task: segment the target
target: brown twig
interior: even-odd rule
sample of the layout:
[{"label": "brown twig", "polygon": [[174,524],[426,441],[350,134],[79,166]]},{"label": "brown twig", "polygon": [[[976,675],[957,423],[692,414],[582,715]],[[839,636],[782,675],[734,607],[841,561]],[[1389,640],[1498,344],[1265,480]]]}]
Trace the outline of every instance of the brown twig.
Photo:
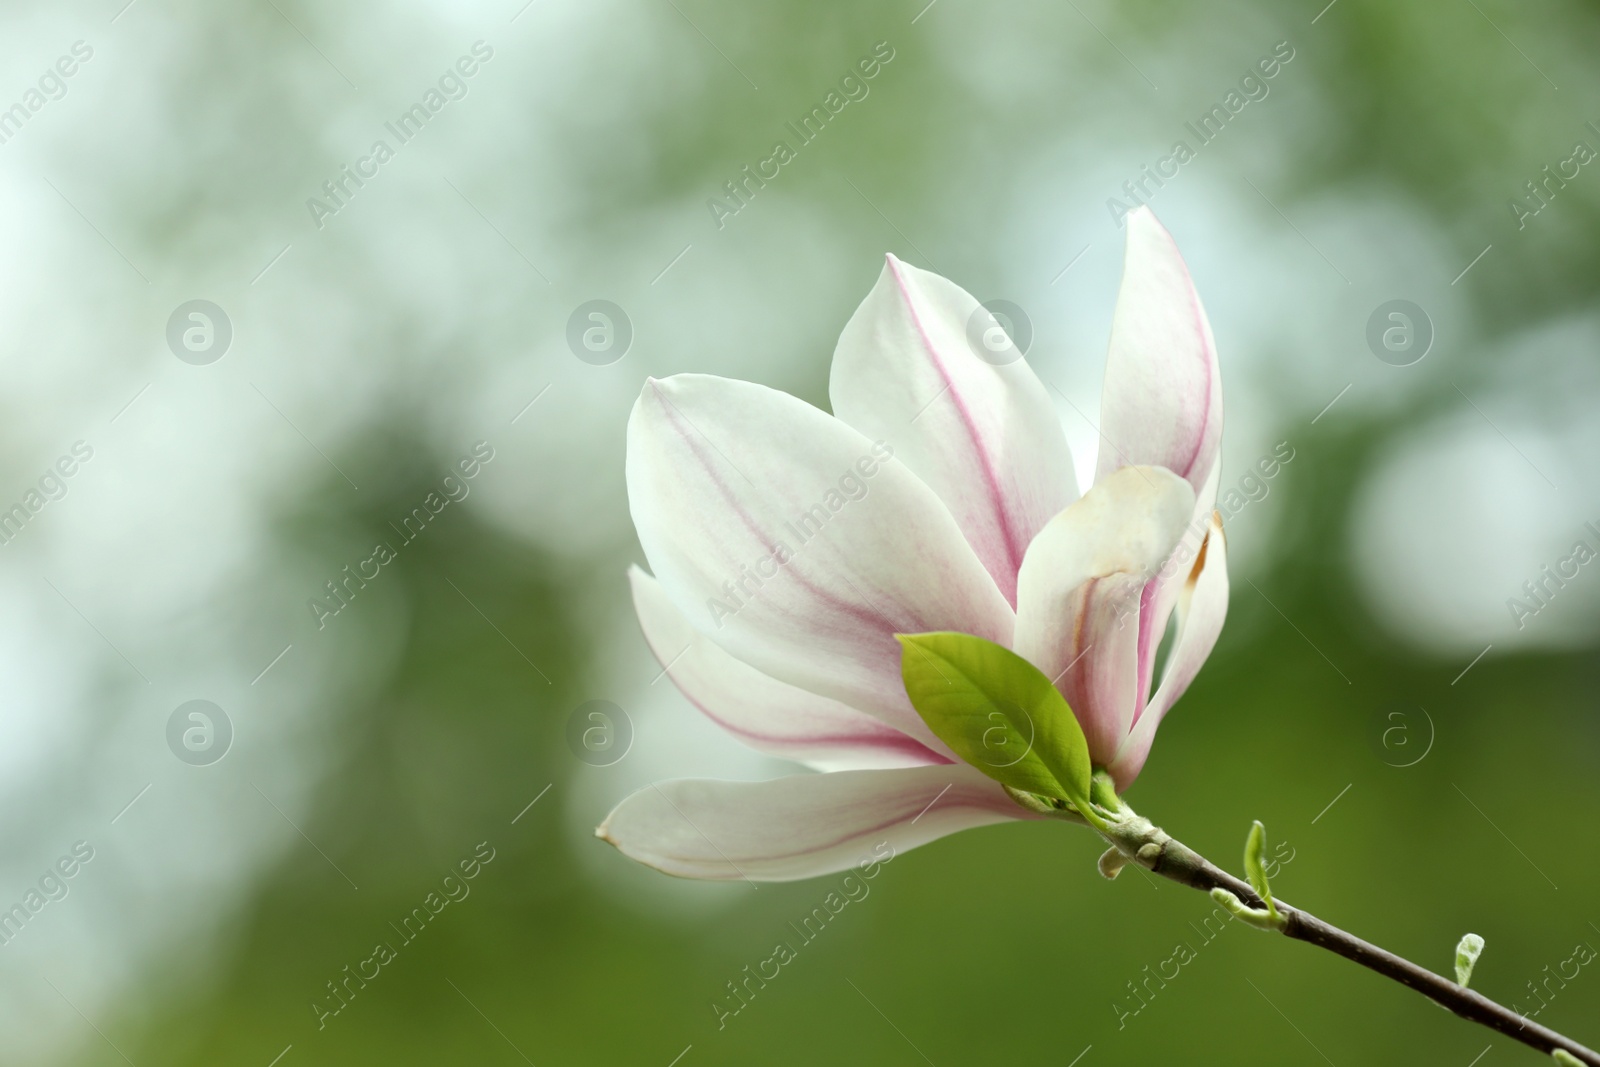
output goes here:
[{"label": "brown twig", "polygon": [[[1600,1067],[1600,1054],[1474,991],[1348,933],[1304,911],[1275,899],[1277,910],[1285,919],[1280,931],[1289,938],[1313,944],[1418,991],[1460,1017],[1488,1027],[1548,1055],[1559,1049],[1591,1067]],[[1216,888],[1224,889],[1255,909],[1266,905],[1247,882],[1222,870],[1145,819],[1125,810],[1122,818],[1110,824],[1105,836],[1129,859],[1157,874],[1207,893]]]}]

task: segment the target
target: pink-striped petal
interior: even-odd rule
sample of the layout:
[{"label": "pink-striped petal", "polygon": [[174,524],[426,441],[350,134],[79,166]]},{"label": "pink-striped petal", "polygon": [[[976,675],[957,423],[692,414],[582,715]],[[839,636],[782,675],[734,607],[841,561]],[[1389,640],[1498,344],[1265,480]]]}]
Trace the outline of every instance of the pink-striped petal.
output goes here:
[{"label": "pink-striped petal", "polygon": [[905,696],[894,634],[956,629],[1008,645],[1014,621],[1013,612],[934,493],[892,455],[893,442],[875,444],[856,430],[791,396],[750,383],[699,375],[648,381],[628,424],[627,479],[632,515],[652,572],[692,625],[736,657],[775,679],[867,712],[938,752],[946,753]]},{"label": "pink-striped petal", "polygon": [[1192,510],[1194,495],[1187,481],[1167,470],[1154,467],[1126,467],[1110,473],[1046,526],[1029,549],[1020,574],[1015,650],[1052,678],[1081,723],[1095,764],[1109,764],[1132,727],[1136,713],[1138,644],[1142,593],[1177,544]]},{"label": "pink-striped petal", "polygon": [[1114,314],[1101,405],[1102,446],[1097,463],[1097,480],[1121,466],[1137,464],[1163,466],[1187,479],[1199,494],[1217,461],[1222,429],[1222,395],[1219,366],[1210,327],[1176,243],[1145,206],[1126,216],[1126,253],[1123,277]]},{"label": "pink-striped petal", "polygon": [[635,566],[628,571],[634,603],[645,637],[663,670],[696,707],[740,741],[766,754],[801,762],[819,770],[880,769],[944,764],[952,761],[870,715],[833,700],[775,680],[734,657],[692,627],[654,578]]},{"label": "pink-striped petal", "polygon": [[960,830],[1031,816],[1004,793],[1002,787],[963,763],[946,766],[801,775],[760,782],[681,779],[649,785],[624,799],[595,832],[629,857],[675,876],[710,880],[788,881],[828,874],[873,861],[884,862],[905,851]]},{"label": "pink-striped petal", "polygon": [[1177,605],[1178,629],[1160,686],[1108,767],[1117,783],[1119,791],[1130,785],[1142,769],[1161,721],[1198,673],[1214,647],[1223,626],[1229,598],[1229,584],[1226,562],[1226,541],[1219,516],[1214,515],[1210,531],[1183,586]]},{"label": "pink-striped petal", "polygon": [[1015,604],[1016,573],[1035,533],[1078,495],[1067,442],[1045,388],[1021,355],[1000,365],[980,356],[970,335],[973,315],[983,315],[975,298],[944,278],[889,257],[877,283],[845,327],[833,357],[829,393],[836,416],[871,438],[892,440],[898,457],[940,496],[1007,600]]}]

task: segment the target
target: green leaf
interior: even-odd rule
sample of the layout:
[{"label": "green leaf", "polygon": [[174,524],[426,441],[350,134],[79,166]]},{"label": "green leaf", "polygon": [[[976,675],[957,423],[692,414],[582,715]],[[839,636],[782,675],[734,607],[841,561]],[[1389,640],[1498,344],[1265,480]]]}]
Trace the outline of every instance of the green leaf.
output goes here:
[{"label": "green leaf", "polygon": [[1264,826],[1260,821],[1255,820],[1247,838],[1244,859],[1247,876],[1252,887],[1265,904],[1267,913],[1276,919],[1277,912],[1270,889],[1262,858],[1264,847]]},{"label": "green leaf", "polygon": [[1050,680],[1026,660],[1006,648],[975,636],[952,632],[896,635],[902,646],[902,675],[909,699],[932,731],[964,760],[992,778],[1015,789],[1070,801],[1093,823],[1101,823],[1090,804],[1092,766],[1086,739],[1074,714]]}]

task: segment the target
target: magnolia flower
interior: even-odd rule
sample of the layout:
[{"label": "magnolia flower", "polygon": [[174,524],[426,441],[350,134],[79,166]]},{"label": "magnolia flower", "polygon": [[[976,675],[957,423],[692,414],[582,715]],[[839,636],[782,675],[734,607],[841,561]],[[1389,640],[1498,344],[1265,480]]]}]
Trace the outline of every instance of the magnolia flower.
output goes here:
[{"label": "magnolia flower", "polygon": [[[897,635],[956,630],[1012,649],[1053,681],[1080,723],[1094,766],[1108,770],[1120,793],[1140,774],[1160,721],[1194,678],[1220,634],[1228,597],[1224,542],[1215,511],[1222,415],[1219,370],[1210,329],[1175,243],[1147,209],[1128,215],[1125,267],[1111,330],[1100,415],[1101,444],[1094,485],[1080,497],[1064,432],[1045,386],[1024,360],[985,359],[967,338],[978,302],[955,284],[889,256],[878,282],[846,325],[834,354],[830,378],[831,416],[789,395],[745,382],[689,373],[647,382],[629,420],[626,470],[631,511],[653,575],[631,570],[633,599],[647,642],[675,684],[706,715],[747,745],[820,771],[758,782],[683,779],[652,784],[623,800],[596,832],[627,855],[671,874],[706,879],[792,880],[845,869],[880,841],[900,852],[965,828],[1035,816],[933,734],[907,696]],[[1177,626],[1159,679],[1154,678],[1156,654],[1174,614]]]}]

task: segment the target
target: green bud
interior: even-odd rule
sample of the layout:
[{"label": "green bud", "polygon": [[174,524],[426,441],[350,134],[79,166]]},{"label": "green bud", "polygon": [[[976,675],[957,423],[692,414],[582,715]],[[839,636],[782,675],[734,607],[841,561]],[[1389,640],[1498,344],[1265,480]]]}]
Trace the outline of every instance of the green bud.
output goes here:
[{"label": "green bud", "polygon": [[1221,887],[1214,887],[1210,894],[1213,900],[1228,910],[1237,918],[1256,928],[1266,930],[1283,930],[1287,922],[1281,915],[1273,911],[1252,908],[1244,903],[1233,893]]},{"label": "green bud", "polygon": [[1125,808],[1121,800],[1116,794],[1114,781],[1107,771],[1101,769],[1095,771],[1091,779],[1090,798],[1095,805],[1112,814],[1121,814]]},{"label": "green bud", "polygon": [[1058,813],[1058,809],[1049,799],[1028,791],[1019,789],[1003,784],[1002,788],[1015,802],[1027,810],[1042,815],[1054,815]]},{"label": "green bud", "polygon": [[1562,1067],[1583,1067],[1581,1061],[1571,1054],[1562,1049],[1556,1049],[1552,1051],[1552,1056],[1556,1063],[1562,1065]]},{"label": "green bud", "polygon": [[1485,943],[1482,937],[1471,932],[1462,937],[1456,948],[1455,969],[1457,983],[1464,988],[1468,986],[1476,963],[1483,950]]},{"label": "green bud", "polygon": [[1260,820],[1255,820],[1247,838],[1244,859],[1248,880],[1257,894],[1266,904],[1266,913],[1274,920],[1278,920],[1278,913],[1272,898],[1262,858],[1264,847],[1264,827]]}]

